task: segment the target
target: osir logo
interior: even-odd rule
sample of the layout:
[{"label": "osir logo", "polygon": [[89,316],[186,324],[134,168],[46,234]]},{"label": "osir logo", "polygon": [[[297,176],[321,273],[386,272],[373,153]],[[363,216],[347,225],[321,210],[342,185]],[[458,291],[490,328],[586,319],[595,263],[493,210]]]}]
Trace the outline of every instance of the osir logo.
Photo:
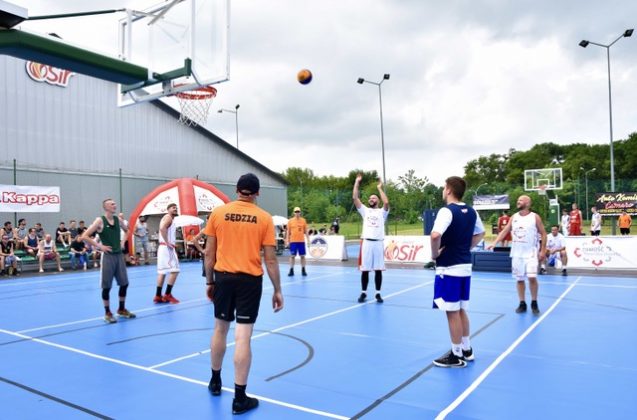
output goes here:
[{"label": "osir logo", "polygon": [[71,71],[54,67],[47,65],[31,61],[26,61],[26,71],[30,78],[37,82],[44,82],[53,85],[63,87],[67,87],[70,79],[75,73]]}]

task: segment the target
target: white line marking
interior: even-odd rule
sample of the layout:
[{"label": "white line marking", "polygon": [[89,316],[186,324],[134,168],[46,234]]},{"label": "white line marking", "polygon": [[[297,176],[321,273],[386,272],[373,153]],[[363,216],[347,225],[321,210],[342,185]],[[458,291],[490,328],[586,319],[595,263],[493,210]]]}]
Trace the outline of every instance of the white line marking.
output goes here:
[{"label": "white line marking", "polygon": [[[599,283],[578,283],[578,286],[583,287],[615,288],[624,289],[637,289],[637,285],[622,285]],[[573,283],[567,281],[549,280],[544,280],[543,281],[541,277],[537,280],[542,284],[558,285],[567,286]],[[479,282],[484,282],[501,283],[508,280],[488,279],[480,279]],[[471,286],[479,287],[475,281]],[[582,278],[580,275],[578,278],[578,280]],[[634,284],[634,279],[629,279],[632,280]]]},{"label": "white line marking", "polygon": [[[194,379],[145,367],[117,359],[100,355],[75,348],[32,337],[22,334],[2,329],[0,329],[1,333],[17,337],[41,344],[53,347],[97,359],[147,372],[156,374],[207,387],[208,383]],[[346,420],[348,417],[309,408],[276,400],[258,395],[252,394],[260,400],[288,408],[318,415],[325,417]],[[224,391],[234,392],[234,389],[224,387]]]},{"label": "white line marking", "polygon": [[539,319],[532,324],[524,333],[515,340],[507,350],[498,356],[494,362],[455,400],[437,415],[435,419],[440,420],[444,419],[468,397],[490,374],[530,333],[551,313],[564,298],[577,284],[581,277],[578,277],[558,298],[550,307],[547,311],[542,314]]},{"label": "white line marking", "polygon": [[[375,300],[371,300],[364,303],[360,303],[321,315],[302,321],[277,328],[267,332],[265,332],[252,336],[252,340],[270,335],[274,333],[282,331],[335,315],[369,304],[376,304]],[[149,367],[152,369],[168,365],[191,358],[210,353],[210,349],[206,349],[201,351],[196,352],[157,364]],[[433,283],[434,280],[427,282],[384,296],[385,299],[389,299],[393,297],[430,284]],[[227,346],[233,346],[235,342],[227,343]]]}]

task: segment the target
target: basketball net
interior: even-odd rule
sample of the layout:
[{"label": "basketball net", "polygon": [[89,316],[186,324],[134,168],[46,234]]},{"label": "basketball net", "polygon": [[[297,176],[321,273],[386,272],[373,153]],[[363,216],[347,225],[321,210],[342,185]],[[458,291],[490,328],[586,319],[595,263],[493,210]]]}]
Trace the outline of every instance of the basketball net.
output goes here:
[{"label": "basketball net", "polygon": [[538,188],[538,195],[542,196],[546,196],[546,190],[547,186],[545,185],[540,185]]},{"label": "basketball net", "polygon": [[211,86],[203,86],[193,90],[183,92],[179,92],[173,95],[177,97],[181,110],[179,121],[182,125],[194,127],[203,124],[207,121],[212,101],[216,96],[217,90]]}]

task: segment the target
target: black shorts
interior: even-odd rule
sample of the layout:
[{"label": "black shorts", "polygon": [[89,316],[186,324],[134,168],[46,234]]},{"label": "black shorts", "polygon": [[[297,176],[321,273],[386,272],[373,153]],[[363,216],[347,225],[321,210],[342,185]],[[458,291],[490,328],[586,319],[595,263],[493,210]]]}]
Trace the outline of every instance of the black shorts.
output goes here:
[{"label": "black shorts", "polygon": [[254,276],[242,273],[228,273],[215,271],[215,286],[213,299],[215,318],[230,322],[235,320],[235,313],[236,313],[236,323],[254,324],[257,318],[262,294],[262,276]]},{"label": "black shorts", "polygon": [[630,228],[620,228],[620,233],[623,235],[630,235]]}]

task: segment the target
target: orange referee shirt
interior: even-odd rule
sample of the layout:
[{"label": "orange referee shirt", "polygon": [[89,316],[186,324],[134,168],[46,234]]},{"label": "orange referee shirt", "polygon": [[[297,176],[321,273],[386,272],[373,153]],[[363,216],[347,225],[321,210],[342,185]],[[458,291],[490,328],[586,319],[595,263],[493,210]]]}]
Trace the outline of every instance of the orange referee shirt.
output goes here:
[{"label": "orange referee shirt", "polygon": [[289,242],[294,243],[305,242],[305,233],[307,230],[307,223],[305,219],[301,216],[298,220],[294,217],[289,219],[287,227],[289,234]]},{"label": "orange referee shirt", "polygon": [[621,214],[619,217],[619,227],[622,228],[627,229],[625,228],[630,228],[631,226],[632,219],[631,219],[630,215],[626,214],[627,215]]},{"label": "orange referee shirt", "polygon": [[244,273],[256,276],[263,275],[261,256],[261,250],[263,246],[275,246],[275,235],[274,226],[271,215],[257,206],[253,203],[242,201],[234,201],[213,210],[209,217],[207,226],[204,230],[205,234],[216,238],[217,242],[215,270],[223,272],[236,273]]}]

